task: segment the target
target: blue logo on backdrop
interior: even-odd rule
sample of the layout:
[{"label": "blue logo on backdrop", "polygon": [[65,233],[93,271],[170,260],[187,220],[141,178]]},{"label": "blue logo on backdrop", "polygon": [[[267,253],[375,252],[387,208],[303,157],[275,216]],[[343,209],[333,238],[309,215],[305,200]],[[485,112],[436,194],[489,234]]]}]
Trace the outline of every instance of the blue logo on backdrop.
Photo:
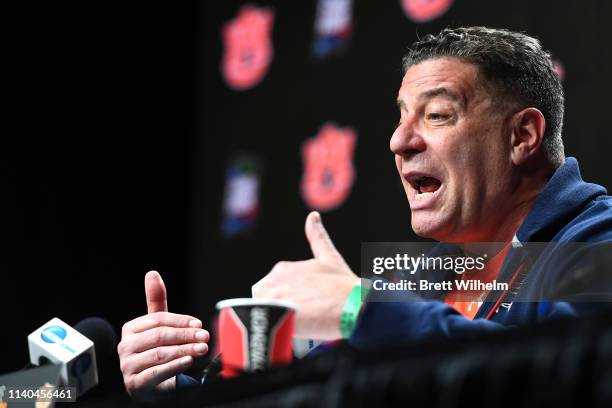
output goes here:
[{"label": "blue logo on backdrop", "polygon": [[64,340],[67,335],[67,331],[63,328],[59,326],[50,326],[42,331],[41,336],[42,340],[48,343],[58,343]]}]

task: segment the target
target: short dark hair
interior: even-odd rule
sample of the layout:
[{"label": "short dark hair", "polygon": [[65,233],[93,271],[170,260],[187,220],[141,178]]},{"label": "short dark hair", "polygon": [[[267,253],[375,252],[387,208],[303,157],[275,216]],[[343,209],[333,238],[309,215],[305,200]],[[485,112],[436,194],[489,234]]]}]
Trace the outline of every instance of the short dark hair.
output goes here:
[{"label": "short dark hair", "polygon": [[554,69],[550,54],[542,49],[539,40],[525,34],[502,29],[494,29],[476,26],[472,27],[446,28],[436,35],[427,35],[413,43],[403,60],[404,74],[411,66],[426,60],[447,57],[462,59],[479,67],[482,74],[494,87],[498,95],[525,106],[535,107],[542,112],[546,122],[546,127],[542,143],[543,153],[554,168],[563,164],[565,158],[562,137],[564,106],[563,89],[559,78]]}]

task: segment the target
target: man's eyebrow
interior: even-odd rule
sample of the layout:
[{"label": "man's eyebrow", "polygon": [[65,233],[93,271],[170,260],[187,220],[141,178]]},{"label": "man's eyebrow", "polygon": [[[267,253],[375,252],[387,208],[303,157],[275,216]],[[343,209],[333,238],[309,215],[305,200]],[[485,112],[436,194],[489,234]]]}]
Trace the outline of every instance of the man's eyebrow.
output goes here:
[{"label": "man's eyebrow", "polygon": [[461,96],[455,92],[445,87],[433,88],[435,89],[428,90],[420,94],[418,98],[421,99],[431,99],[435,97],[441,96],[460,103],[465,107],[466,103],[465,99]]},{"label": "man's eyebrow", "polygon": [[[449,99],[455,102],[459,102],[464,109],[467,103],[465,99],[457,93],[445,87],[439,87],[424,92],[419,95],[417,99],[431,99],[435,97],[441,96]],[[396,102],[399,110],[407,110],[407,107],[402,99],[398,98]]]}]

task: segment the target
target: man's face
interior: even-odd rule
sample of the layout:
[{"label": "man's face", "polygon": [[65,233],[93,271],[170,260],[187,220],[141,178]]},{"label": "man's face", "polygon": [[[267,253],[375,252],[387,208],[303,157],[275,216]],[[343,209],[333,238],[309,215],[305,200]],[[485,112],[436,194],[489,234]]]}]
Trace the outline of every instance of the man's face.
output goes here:
[{"label": "man's face", "polygon": [[489,91],[478,81],[482,81],[476,66],[453,58],[440,58],[424,61],[411,67],[404,76],[398,96],[398,103],[401,113],[400,122],[391,139],[390,146],[395,155],[395,161],[412,211],[412,229],[420,236],[448,242],[487,241],[493,238],[496,228],[501,224],[512,193],[511,185],[510,136],[501,109],[497,109]]}]

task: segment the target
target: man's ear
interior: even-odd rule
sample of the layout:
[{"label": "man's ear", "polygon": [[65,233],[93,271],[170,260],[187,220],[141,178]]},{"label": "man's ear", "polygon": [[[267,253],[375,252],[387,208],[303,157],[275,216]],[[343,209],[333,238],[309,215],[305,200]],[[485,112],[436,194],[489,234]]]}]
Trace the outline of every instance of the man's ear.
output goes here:
[{"label": "man's ear", "polygon": [[511,122],[512,129],[511,144],[511,160],[516,165],[520,165],[526,162],[530,158],[537,154],[541,147],[545,129],[545,118],[541,111],[535,108],[531,107],[522,110],[513,115]]}]

